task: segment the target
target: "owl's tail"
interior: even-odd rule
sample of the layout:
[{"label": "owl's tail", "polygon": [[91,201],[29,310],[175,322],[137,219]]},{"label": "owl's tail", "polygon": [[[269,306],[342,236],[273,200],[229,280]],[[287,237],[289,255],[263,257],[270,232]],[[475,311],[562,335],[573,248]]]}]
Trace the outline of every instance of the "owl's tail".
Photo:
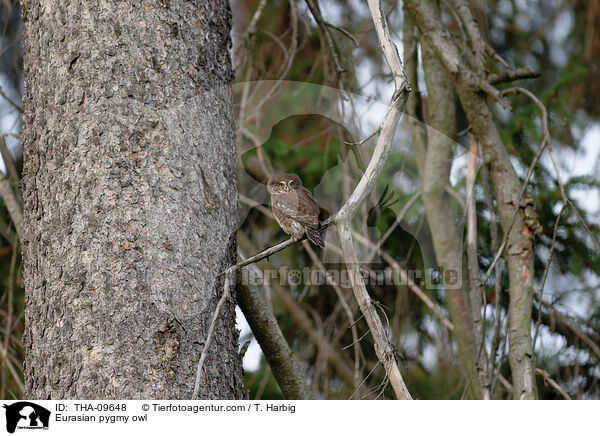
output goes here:
[{"label": "owl's tail", "polygon": [[313,244],[322,248],[325,248],[325,244],[323,240],[319,230],[317,229],[312,228],[308,227],[305,227],[306,233],[308,238]]}]

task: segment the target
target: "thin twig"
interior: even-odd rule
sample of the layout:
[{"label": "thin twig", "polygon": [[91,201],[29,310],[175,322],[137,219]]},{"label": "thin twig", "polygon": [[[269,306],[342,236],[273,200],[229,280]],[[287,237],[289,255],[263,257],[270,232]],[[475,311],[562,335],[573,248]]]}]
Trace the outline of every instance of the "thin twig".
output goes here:
[{"label": "thin twig", "polygon": [[23,113],[23,108],[12,100],[4,91],[0,85],[0,96],[1,96],[12,106],[18,111],[21,113]]},{"label": "thin twig", "polygon": [[379,133],[380,129],[379,128],[377,129],[365,138],[357,142],[352,142],[344,141],[345,144],[352,146],[361,146]]},{"label": "thin twig", "polygon": [[370,333],[370,330],[367,330],[361,337],[354,340],[353,338],[353,342],[343,347],[342,350],[345,350],[356,345]]},{"label": "thin twig", "polygon": [[[401,268],[399,264],[385,250],[380,250],[380,253],[384,261],[390,265],[400,276],[402,283],[406,283],[409,289],[429,307],[440,319],[450,331],[454,331],[455,328],[452,322],[448,320],[427,294],[424,293],[414,282],[409,276],[405,270]],[[371,249],[377,248],[370,240],[357,232],[353,231],[352,236],[360,243]]]},{"label": "thin twig", "polygon": [[375,343],[375,350],[378,358],[382,363],[396,395],[397,399],[412,399],[401,375],[398,361],[376,309],[373,304],[362,278],[355,249],[352,240],[351,223],[358,210],[374,187],[382,171],[390,151],[392,142],[401,113],[404,109],[410,88],[406,80],[399,55],[397,49],[391,40],[381,4],[378,0],[368,0],[369,8],[382,50],[394,77],[395,91],[388,110],[380,126],[380,133],[370,161],[358,184],[346,202],[335,216],[334,221],[337,227],[346,266],[355,297],[370,329]]},{"label": "thin twig", "polygon": [[548,384],[550,384],[563,398],[567,400],[571,400],[571,398],[550,376],[548,372],[542,369],[538,368],[536,368],[536,373],[540,374]]},{"label": "thin twig", "polygon": [[[280,243],[266,249],[261,252],[254,255],[230,267],[226,270],[218,274],[217,277],[225,275],[228,271],[232,272],[248,265],[269,257],[274,254],[296,243],[306,239],[306,234],[300,238],[292,237]],[[331,220],[325,220],[321,225],[320,231],[322,231],[330,225]]]},{"label": "thin twig", "polygon": [[539,295],[539,302],[538,317],[536,323],[536,327],[534,337],[532,344],[533,351],[535,351],[536,342],[537,340],[541,323],[543,294],[545,285],[551,262],[553,257],[555,246],[558,228],[559,223],[562,215],[567,206],[564,202],[557,216],[553,230],[553,235],[548,260],[544,272]]},{"label": "thin twig", "polygon": [[[541,121],[542,120],[543,139],[540,145],[528,170],[521,192],[508,228],[505,230],[502,242],[481,283],[486,283],[490,276],[496,264],[501,256],[508,241],[508,238],[521,207],[521,203],[525,194],[531,177],[541,155],[544,150],[550,143],[550,136],[547,121],[547,113],[544,105],[540,103],[539,107],[542,113]],[[526,94],[535,101],[539,102],[539,100],[530,92],[522,88],[510,88],[502,91],[502,95],[506,95],[507,93],[520,92]]]},{"label": "thin twig", "polygon": [[[285,77],[291,69],[298,46],[297,42],[298,26],[298,22],[297,9],[294,0],[289,0],[290,10],[290,15],[292,30],[291,40],[289,49],[286,55],[286,59],[285,61],[276,75],[277,78],[270,89],[269,89],[258,103],[252,105],[253,110],[250,114],[246,114],[245,118],[239,120],[240,125],[245,125],[246,121],[252,117],[265,103],[275,95]],[[261,88],[257,86],[253,94],[259,91]]]},{"label": "thin twig", "polygon": [[350,323],[354,346],[354,363],[355,361],[354,372],[357,385],[360,379],[360,346],[358,336],[358,332],[355,323],[354,315],[347,301],[341,288],[327,272],[324,266],[318,258],[315,252],[307,241],[303,241],[303,246],[313,261],[325,276],[327,283],[333,287]]},{"label": "thin twig", "polygon": [[536,78],[540,76],[539,72],[534,70],[529,67],[525,67],[514,70],[510,70],[506,71],[496,74],[494,73],[489,75],[487,79],[490,84],[495,85],[500,83],[523,79]]},{"label": "thin twig", "polygon": [[[397,216],[392,224],[378,242],[379,247],[383,246],[384,243],[404,218],[404,217],[408,211],[416,201],[420,198],[422,192],[420,188],[408,201],[403,207]],[[371,251],[366,257],[365,263],[370,263],[373,259],[377,252],[377,246],[374,246]]]},{"label": "thin twig", "polygon": [[17,200],[22,209],[23,206],[23,199],[22,194],[20,188],[20,179],[18,171],[17,171],[14,159],[6,144],[4,136],[3,134],[0,140],[0,152],[5,165],[7,171],[7,175],[10,181]]},{"label": "thin twig", "polygon": [[340,26],[335,25],[329,22],[325,22],[325,25],[334,29],[338,31],[346,36],[350,39],[351,39],[355,47],[359,47],[359,44],[355,37],[347,30],[344,28]]},{"label": "thin twig", "polygon": [[380,363],[379,360],[373,367],[371,370],[361,382],[357,387],[353,394],[347,399],[352,399],[359,391],[362,386],[376,369]]},{"label": "thin twig", "polygon": [[326,23],[321,14],[319,8],[318,4],[316,4],[311,0],[305,0],[308,7],[313,17],[317,23],[322,32],[326,42],[329,48],[336,72],[337,79],[340,89],[343,89],[341,82],[341,76],[345,71],[340,62],[333,40]]},{"label": "thin twig", "polygon": [[232,274],[228,271],[225,275],[224,286],[224,291],[216,307],[208,332],[200,358],[197,369],[194,390],[192,396],[192,400],[198,399],[199,392],[202,378],[202,368],[205,360],[208,354],[208,351],[214,337],[214,331],[222,308],[230,293],[231,279]]}]

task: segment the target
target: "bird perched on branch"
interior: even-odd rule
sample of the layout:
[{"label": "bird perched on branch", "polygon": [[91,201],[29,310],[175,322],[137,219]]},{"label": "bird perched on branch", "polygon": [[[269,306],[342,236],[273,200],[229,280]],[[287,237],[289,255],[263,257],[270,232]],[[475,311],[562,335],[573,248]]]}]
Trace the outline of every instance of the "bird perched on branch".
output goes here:
[{"label": "bird perched on branch", "polygon": [[278,223],[284,232],[299,239],[306,233],[307,237],[313,244],[322,248],[325,246],[319,230],[319,207],[318,203],[308,188],[303,187],[300,179],[296,174],[280,173],[271,175],[267,183],[267,188],[271,196],[271,206],[275,217]]}]

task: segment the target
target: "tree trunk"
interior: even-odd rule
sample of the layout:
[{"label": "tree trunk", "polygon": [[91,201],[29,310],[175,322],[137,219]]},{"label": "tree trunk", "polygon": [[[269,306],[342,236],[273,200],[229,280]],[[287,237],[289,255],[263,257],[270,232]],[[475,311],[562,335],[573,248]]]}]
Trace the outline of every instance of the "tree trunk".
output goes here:
[{"label": "tree trunk", "polygon": [[[90,398],[181,399],[191,398],[196,367],[214,309],[223,289],[223,278],[214,278],[235,260],[235,232],[238,225],[235,130],[230,86],[234,75],[229,57],[231,16],[228,1],[194,2],[179,0],[132,1],[64,0],[51,3],[22,1],[24,22],[25,89],[24,102],[25,193],[24,276],[26,291],[25,373],[26,397],[38,399]],[[243,398],[241,363],[237,353],[234,304],[229,300],[221,314],[204,372],[200,398]]]},{"label": "tree trunk", "polygon": [[[405,4],[404,27],[404,48],[407,75],[415,92],[409,99],[407,106],[408,123],[418,164],[419,176],[422,182],[423,202],[438,265],[445,271],[455,271],[460,279],[457,285],[446,289],[446,296],[450,316],[455,327],[454,334],[465,378],[469,378],[475,369],[477,357],[476,346],[480,341],[475,335],[472,312],[467,295],[467,277],[463,275],[463,260],[462,245],[455,222],[454,213],[451,208],[449,196],[445,189],[449,182],[450,172],[454,155],[454,144],[451,138],[456,134],[456,116],[454,92],[451,81],[432,49],[425,41],[420,41],[423,66],[428,98],[427,114],[428,128],[423,122],[421,99],[418,91],[417,68],[417,34],[415,24]],[[480,399],[484,396],[478,379],[473,379],[469,390],[470,398]]]},{"label": "tree trunk", "polygon": [[[521,184],[513,167],[491,114],[486,97],[480,90],[473,87],[474,83],[483,83],[483,78],[470,70],[468,65],[463,62],[457,44],[436,16],[432,2],[409,0],[408,7],[423,36],[433,49],[453,81],[462,106],[473,131],[480,142],[485,163],[490,165],[490,172],[494,186],[500,220],[504,232],[509,232],[510,224],[516,206],[520,208],[519,199]],[[534,359],[530,330],[532,318],[534,264],[533,247],[533,232],[519,213],[510,232],[503,255],[508,267],[510,286],[509,324],[509,359],[513,381],[513,395],[515,399],[537,399]],[[484,65],[480,54],[475,53],[472,57],[474,63]]]}]

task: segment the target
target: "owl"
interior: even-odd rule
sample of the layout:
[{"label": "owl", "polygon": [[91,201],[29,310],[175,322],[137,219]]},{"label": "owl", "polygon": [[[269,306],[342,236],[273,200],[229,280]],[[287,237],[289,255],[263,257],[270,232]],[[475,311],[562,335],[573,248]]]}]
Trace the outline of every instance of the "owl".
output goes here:
[{"label": "owl", "polygon": [[323,248],[325,246],[319,230],[319,205],[311,193],[307,188],[303,187],[300,178],[295,174],[279,173],[271,176],[267,183],[267,188],[271,196],[271,206],[275,217],[278,223],[284,232],[297,238],[301,238],[306,233],[307,237],[313,244]]}]

